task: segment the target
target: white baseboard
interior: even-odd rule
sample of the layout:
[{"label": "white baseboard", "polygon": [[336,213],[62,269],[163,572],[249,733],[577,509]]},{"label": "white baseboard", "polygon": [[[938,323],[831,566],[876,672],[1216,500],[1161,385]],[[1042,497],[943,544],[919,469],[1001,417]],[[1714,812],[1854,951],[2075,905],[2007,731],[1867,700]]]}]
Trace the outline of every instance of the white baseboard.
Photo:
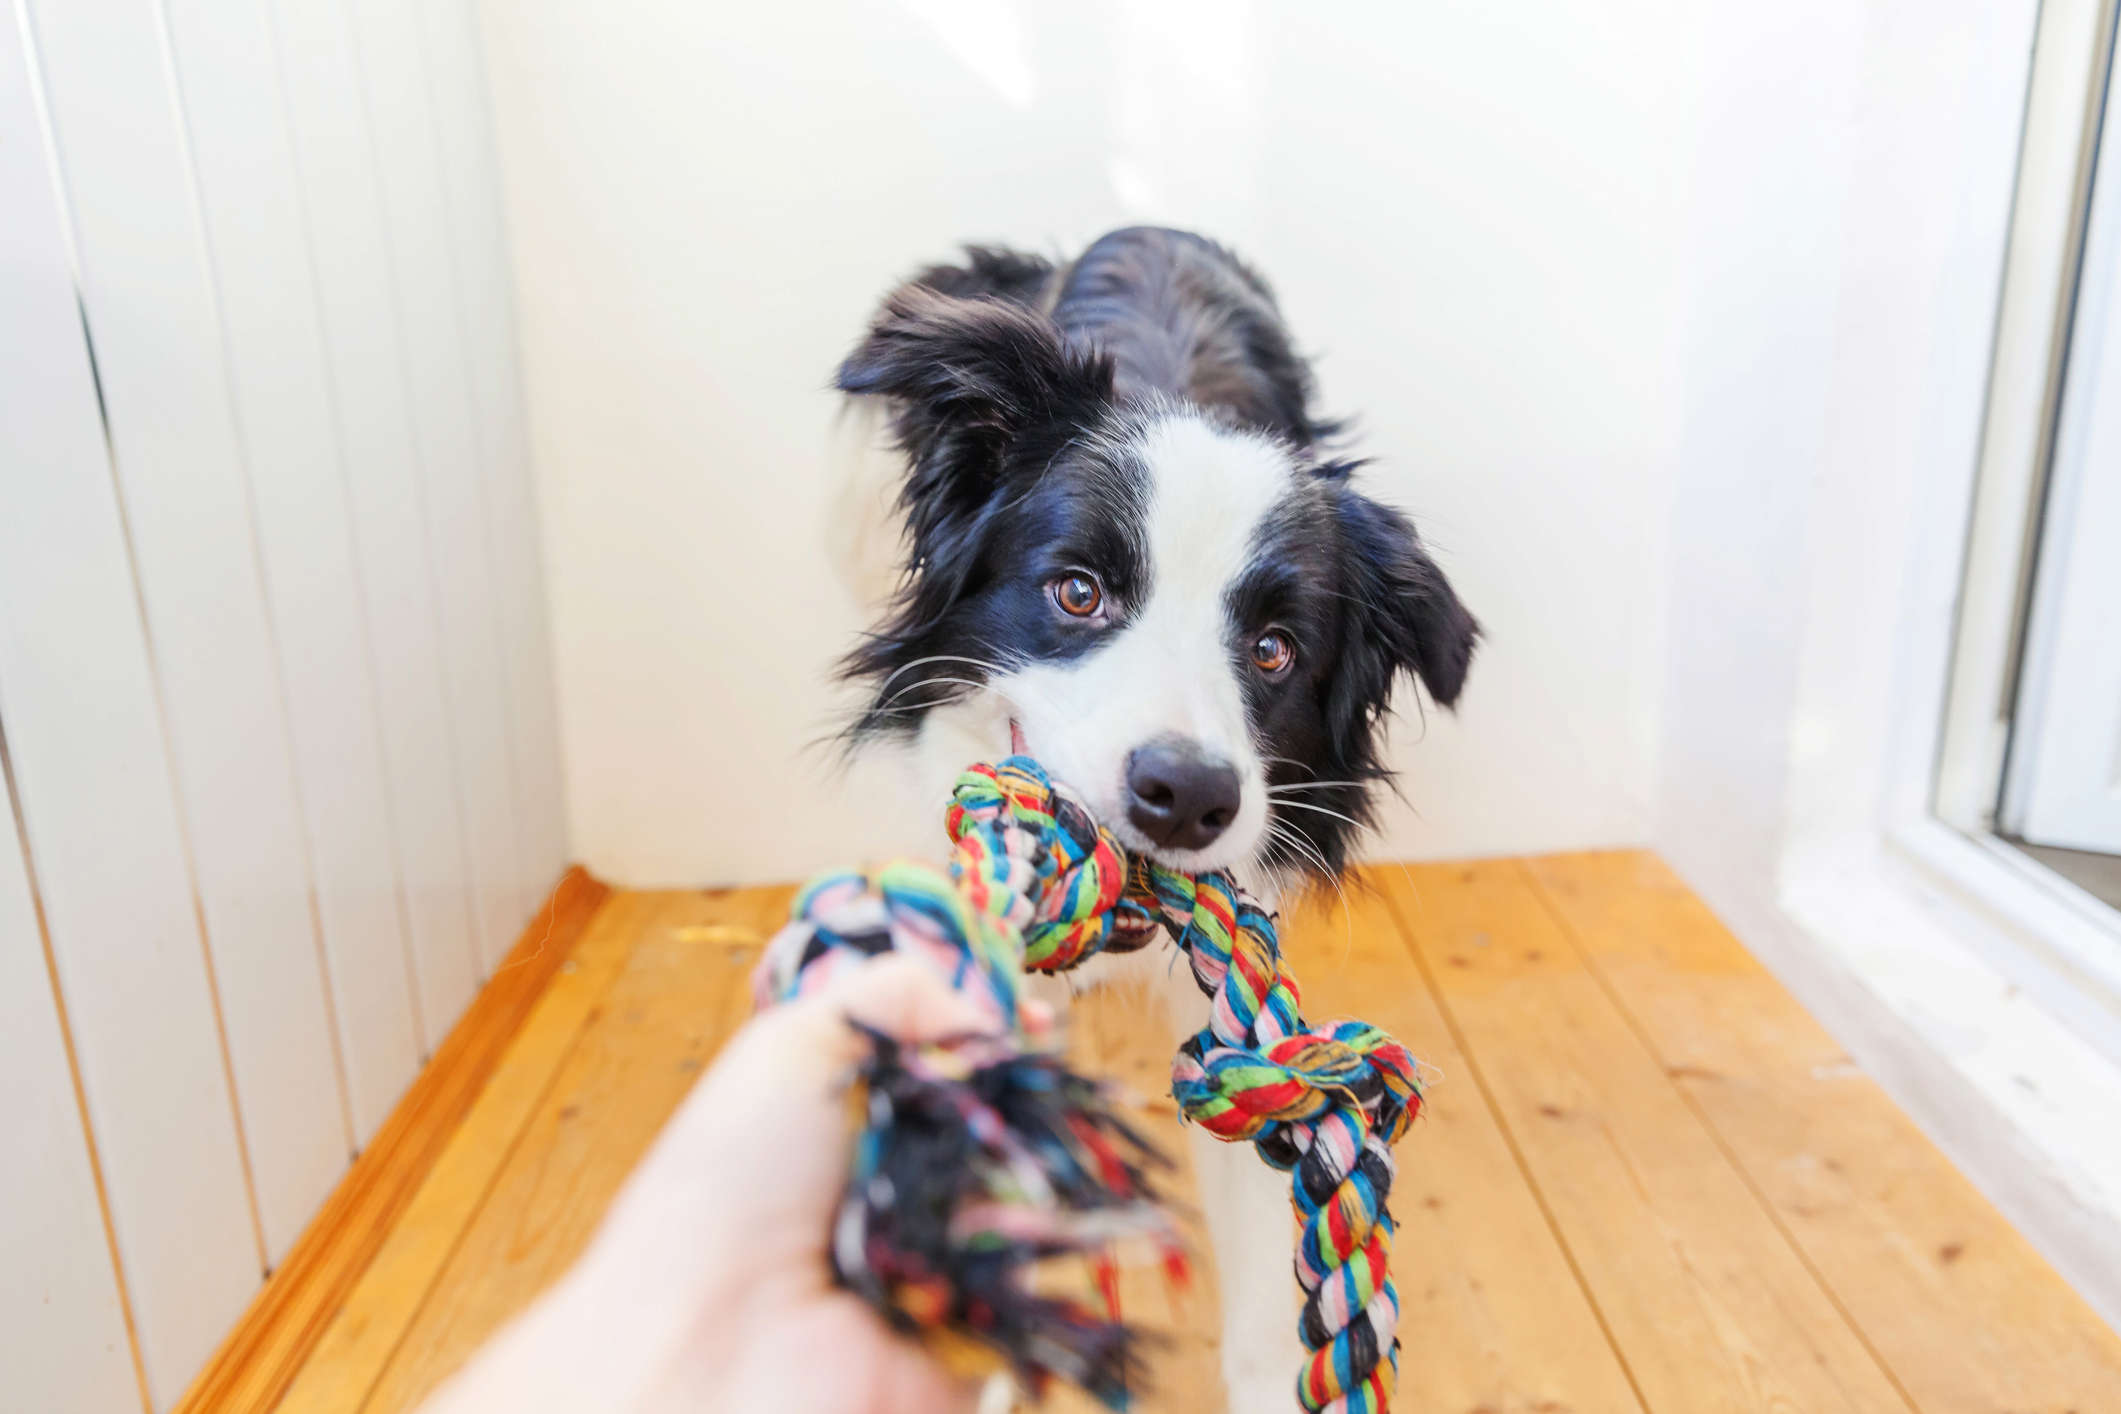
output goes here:
[{"label": "white baseboard", "polygon": [[2111,1326],[2121,1328],[2121,1065],[2079,1032],[2096,1021],[2102,998],[2080,997],[2077,1016],[2060,1017],[2051,1004],[2068,995],[2058,988],[2028,987],[1995,964],[1996,939],[1975,939],[1993,920],[1931,886],[1914,867],[1877,842],[1839,840],[1792,852],[1775,896],[1671,861],[1752,950]]}]

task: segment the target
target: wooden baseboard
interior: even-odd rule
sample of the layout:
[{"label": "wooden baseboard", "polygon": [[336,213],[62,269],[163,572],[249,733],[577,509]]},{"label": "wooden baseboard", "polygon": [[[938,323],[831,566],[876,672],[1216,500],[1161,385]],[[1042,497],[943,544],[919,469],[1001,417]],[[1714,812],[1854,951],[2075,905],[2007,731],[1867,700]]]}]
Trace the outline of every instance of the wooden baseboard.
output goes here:
[{"label": "wooden baseboard", "polygon": [[560,878],[547,901],[413,1083],[176,1407],[177,1414],[264,1414],[276,1405],[473,1102],[521,1024],[610,891],[577,865]]}]

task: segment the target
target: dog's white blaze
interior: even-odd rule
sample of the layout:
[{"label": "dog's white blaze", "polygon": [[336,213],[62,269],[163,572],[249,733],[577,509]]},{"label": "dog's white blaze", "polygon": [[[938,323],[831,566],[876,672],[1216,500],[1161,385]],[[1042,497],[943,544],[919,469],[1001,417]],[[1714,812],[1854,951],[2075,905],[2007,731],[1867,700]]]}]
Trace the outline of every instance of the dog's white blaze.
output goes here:
[{"label": "dog's white blaze", "polygon": [[1236,768],[1241,782],[1240,808],[1227,831],[1204,850],[1163,852],[1168,863],[1193,870],[1249,865],[1259,852],[1267,818],[1264,765],[1250,733],[1226,603],[1227,591],[1249,563],[1259,526],[1289,491],[1296,467],[1287,453],[1267,439],[1214,426],[1188,412],[1153,421],[1133,443],[1149,477],[1147,603],[1127,606],[1128,620],[1106,644],[1073,662],[1031,665],[993,684],[1013,705],[1031,749],[1059,777],[1077,786],[1097,813],[1131,848],[1149,847],[1126,821],[1124,776],[1129,753],[1154,738],[1177,734]]}]

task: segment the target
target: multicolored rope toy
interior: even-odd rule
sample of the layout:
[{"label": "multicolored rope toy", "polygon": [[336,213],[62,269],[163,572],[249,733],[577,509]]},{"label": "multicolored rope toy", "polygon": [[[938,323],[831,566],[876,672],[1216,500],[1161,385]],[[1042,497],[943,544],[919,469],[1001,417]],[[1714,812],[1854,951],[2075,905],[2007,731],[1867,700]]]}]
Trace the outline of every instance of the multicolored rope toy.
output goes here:
[{"label": "multicolored rope toy", "polygon": [[1293,1172],[1292,1201],[1302,1223],[1295,1270],[1305,1295],[1298,1331],[1310,1356],[1296,1383],[1302,1408],[1327,1414],[1384,1414],[1396,1385],[1398,1298],[1387,1268],[1395,1227],[1386,1205],[1395,1169],[1390,1149],[1420,1109],[1422,1086],[1417,1063],[1404,1047],[1376,1027],[1350,1020],[1314,1030],[1302,1017],[1297,986],[1283,966],[1272,918],[1225,874],[1188,875],[1138,862],[1133,882],[1155,900],[1160,920],[1187,956],[1196,982],[1211,1000],[1209,1025],[1182,1043],[1173,1065],[1173,1093],[1186,1117],[1224,1140],[1250,1140],[1267,1163]]},{"label": "multicolored rope toy", "polygon": [[[1125,1237],[1149,1237],[1176,1276],[1184,1271],[1177,1238],[1145,1175],[1162,1159],[1120,1119],[1114,1097],[1027,1037],[1019,1026],[1019,999],[1026,962],[1071,966],[1109,941],[1128,866],[1116,843],[1064,791],[1005,789],[991,770],[960,784],[948,819],[954,847],[947,873],[912,862],[820,878],[797,896],[789,924],[768,944],[753,981],[761,1006],[821,987],[835,972],[890,950],[921,955],[959,990],[989,1004],[1001,1030],[937,1045],[903,1048],[880,1036],[854,1087],[860,1122],[854,1169],[835,1224],[830,1251],[837,1276],[901,1329],[921,1335],[961,1368],[979,1372],[1007,1362],[1033,1391],[1058,1374],[1117,1410],[1142,1383],[1135,1333],[1116,1319],[1116,1279],[1104,1254]],[[1089,1257],[1106,1291],[1106,1316],[1029,1287],[1033,1266],[1049,1257]]]},{"label": "multicolored rope toy", "polygon": [[1394,1228],[1386,1206],[1394,1170],[1389,1148],[1418,1112],[1422,1087],[1413,1057],[1380,1030],[1354,1021],[1311,1029],[1281,959],[1272,918],[1225,874],[1191,876],[1127,858],[1076,799],[1022,755],[961,776],[946,821],[955,848],[947,877],[915,864],[823,878],[798,897],[791,922],[768,947],[755,982],[762,1005],[807,989],[847,962],[894,948],[925,954],[958,986],[989,994],[1009,1033],[909,1051],[882,1040],[861,1079],[867,1117],[832,1246],[837,1274],[905,1330],[969,1335],[1009,1360],[1034,1388],[1056,1373],[1119,1409],[1139,1377],[1132,1335],[1116,1318],[1104,1322],[1070,1302],[1032,1295],[1022,1282],[1029,1263],[1056,1253],[1086,1253],[1121,1236],[1148,1234],[1175,1252],[1144,1175],[1154,1152],[1117,1118],[1102,1090],[1029,1045],[1016,1026],[1021,969],[1063,971],[1102,951],[1139,947],[1160,923],[1180,947],[1211,1004],[1209,1024],[1179,1048],[1172,1089],[1186,1117],[1225,1140],[1250,1140],[1269,1163],[1292,1172],[1292,1201],[1303,1223],[1295,1270],[1306,1295],[1299,1329],[1310,1356],[1296,1383],[1300,1404],[1316,1414],[1384,1414],[1396,1383],[1398,1300],[1387,1269]]}]

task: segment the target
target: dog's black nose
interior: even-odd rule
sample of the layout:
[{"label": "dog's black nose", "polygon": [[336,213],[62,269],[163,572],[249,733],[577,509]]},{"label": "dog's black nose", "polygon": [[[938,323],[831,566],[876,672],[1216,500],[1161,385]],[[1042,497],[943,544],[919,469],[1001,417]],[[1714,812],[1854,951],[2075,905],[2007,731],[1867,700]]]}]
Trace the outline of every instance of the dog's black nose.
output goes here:
[{"label": "dog's black nose", "polygon": [[1126,771],[1127,815],[1133,825],[1161,847],[1193,850],[1203,848],[1219,837],[1235,818],[1241,800],[1240,778],[1232,766],[1205,753],[1198,743],[1173,736],[1153,741],[1129,754]]}]

